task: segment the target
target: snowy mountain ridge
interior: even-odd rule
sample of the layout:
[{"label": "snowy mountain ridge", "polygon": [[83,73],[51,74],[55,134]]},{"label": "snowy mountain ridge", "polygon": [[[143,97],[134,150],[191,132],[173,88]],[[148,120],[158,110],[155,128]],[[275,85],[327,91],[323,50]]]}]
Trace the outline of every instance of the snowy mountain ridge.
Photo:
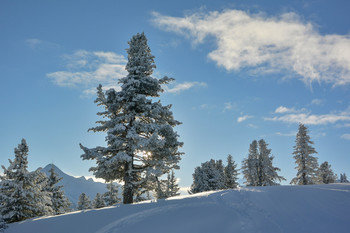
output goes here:
[{"label": "snowy mountain ridge", "polygon": [[350,184],[340,184],[293,186],[250,187],[233,190],[213,191],[184,196],[170,198],[165,200],[143,202],[138,204],[125,205],[121,204],[115,206],[94,210],[78,211],[53,217],[44,217],[31,219],[18,223],[10,224],[6,233],[90,233],[112,233],[121,232],[125,233],[144,232],[162,232],[173,233],[177,232],[224,233],[240,232],[245,233],[273,233],[277,232],[290,233],[344,233],[349,232],[350,212]]},{"label": "snowy mountain ridge", "polygon": [[92,178],[86,179],[84,176],[76,178],[65,173],[56,166],[53,164],[48,164],[48,165],[44,167],[41,171],[45,173],[47,175],[49,175],[49,171],[53,165],[55,171],[62,180],[57,184],[59,185],[63,185],[63,189],[66,195],[72,203],[74,207],[78,201],[78,198],[80,194],[84,192],[85,194],[89,196],[90,200],[94,200],[93,199],[97,193],[103,194],[107,191],[105,183],[97,182],[95,182]]}]

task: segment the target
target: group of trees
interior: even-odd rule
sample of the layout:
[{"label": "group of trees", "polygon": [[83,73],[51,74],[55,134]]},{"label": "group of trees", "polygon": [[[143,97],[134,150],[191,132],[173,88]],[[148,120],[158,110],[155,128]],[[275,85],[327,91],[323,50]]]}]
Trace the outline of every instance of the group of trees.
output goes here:
[{"label": "group of trees", "polygon": [[222,160],[218,160],[216,161],[212,159],[211,160],[201,164],[201,166],[196,167],[193,176],[193,183],[189,191],[190,194],[206,191],[224,189],[232,189],[238,186],[237,179],[238,181],[238,174],[237,166],[233,160],[231,155],[228,155],[227,160],[227,164],[228,165],[224,166]]},{"label": "group of trees", "polygon": [[[317,157],[312,155],[318,152],[312,147],[313,142],[311,140],[306,126],[302,124],[299,124],[299,129],[297,134],[293,153],[296,165],[297,173],[296,177],[292,179],[290,183],[298,185],[321,184],[335,183],[337,181],[337,177],[332,170],[328,162],[326,161],[319,166],[318,165]],[[267,148],[268,144],[262,139],[258,141],[253,140],[249,148],[248,157],[243,160],[241,170],[247,186],[266,186],[279,185],[279,182],[286,179],[278,174],[280,169],[272,165],[274,156],[270,155],[272,150]],[[212,159],[208,162],[202,163],[200,167],[196,167],[193,176],[193,183],[189,192],[194,193],[211,190],[216,190],[230,188],[225,182],[228,178],[224,178],[228,172],[225,171],[229,166],[224,169],[221,160],[216,161]],[[231,187],[238,187],[236,182],[238,173],[235,164],[232,169],[235,179]],[[349,182],[347,178],[345,173],[340,175],[340,182]],[[228,161],[228,165],[234,163]],[[233,157],[229,156],[230,160],[231,161]]]},{"label": "group of trees", "polygon": [[118,195],[118,187],[111,182],[107,184],[107,190],[108,191],[103,194],[97,193],[93,201],[91,202],[89,197],[84,193],[82,193],[79,197],[77,208],[79,210],[91,209],[92,208],[96,209],[114,205],[115,204],[120,203],[121,200]]},{"label": "group of trees", "polygon": [[8,168],[2,167],[4,171],[4,175],[1,176],[0,197],[0,215],[5,223],[10,223],[24,220],[29,218],[46,215],[56,215],[64,213],[69,210],[70,203],[64,194],[62,187],[57,185],[60,180],[52,168],[50,171],[50,176],[48,177],[38,169],[36,171],[30,172],[27,170],[28,166],[28,154],[29,150],[25,139],[22,139],[21,143],[14,149],[15,157],[13,161],[9,160],[10,164]]}]

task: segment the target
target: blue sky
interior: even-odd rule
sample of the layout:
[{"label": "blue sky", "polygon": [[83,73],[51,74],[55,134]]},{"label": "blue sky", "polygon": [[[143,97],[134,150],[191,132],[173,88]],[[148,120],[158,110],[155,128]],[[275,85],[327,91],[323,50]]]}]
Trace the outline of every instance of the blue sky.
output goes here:
[{"label": "blue sky", "polygon": [[71,175],[91,175],[88,170],[94,162],[80,160],[79,142],[90,148],[104,144],[104,134],[88,133],[88,129],[94,126],[99,109],[94,103],[96,85],[100,83],[107,88],[118,88],[117,79],[125,75],[127,41],[137,32],[145,32],[157,66],[154,76],[159,78],[165,75],[176,78],[176,82],[167,87],[161,98],[162,104],[171,104],[175,119],[184,123],[176,129],[185,145],[182,149],[185,154],[180,164],[181,168],[176,174],[180,179],[180,186],[189,186],[192,182],[192,174],[195,167],[212,158],[225,160],[230,153],[238,164],[247,156],[249,145],[253,140],[265,139],[275,157],[274,164],[282,169],[281,173],[289,182],[296,173],[292,152],[299,121],[305,123],[309,128],[311,138],[318,153],[319,162],[328,161],[337,174],[345,172],[350,176],[350,95],[350,27],[349,2],[345,0],[327,1],[242,1],[135,1],[127,2],[111,1],[15,1],[3,0],[0,4],[0,73],[1,79],[0,102],[1,106],[0,123],[0,164],[8,167],[8,159],[14,157],[13,150],[24,137],[27,141],[30,149],[29,166],[31,170],[52,162]]}]

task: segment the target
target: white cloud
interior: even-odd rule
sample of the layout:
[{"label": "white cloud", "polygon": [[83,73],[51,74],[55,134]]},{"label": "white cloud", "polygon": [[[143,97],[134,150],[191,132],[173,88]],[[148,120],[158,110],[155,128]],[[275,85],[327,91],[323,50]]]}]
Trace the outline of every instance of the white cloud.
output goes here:
[{"label": "white cloud", "polygon": [[350,134],[344,134],[340,136],[342,137],[341,138],[348,140],[350,140]]},{"label": "white cloud", "polygon": [[291,112],[295,112],[295,109],[293,108],[288,108],[283,106],[279,106],[275,111],[275,113],[284,113]]},{"label": "white cloud", "polygon": [[121,55],[115,53],[99,51],[97,52],[91,52],[84,50],[79,50],[73,54],[65,55],[64,59],[66,63],[66,70],[49,73],[47,75],[57,86],[68,87],[83,88],[83,95],[87,96],[96,93],[96,88],[98,84],[102,84],[104,88],[113,87],[117,88],[118,79],[128,75],[124,68],[127,60]]},{"label": "white cloud", "polygon": [[238,117],[237,122],[240,123],[250,118],[253,118],[253,116],[247,115],[243,115],[245,116]]},{"label": "white cloud", "polygon": [[231,110],[233,107],[231,103],[232,102],[228,102],[224,103],[224,111],[229,110]]},{"label": "white cloud", "polygon": [[207,85],[206,83],[202,82],[183,82],[185,83],[175,84],[175,86],[171,87],[166,86],[164,87],[164,91],[168,93],[179,93],[183,91],[188,90],[195,87],[206,87]]},{"label": "white cloud", "polygon": [[319,105],[323,104],[324,101],[321,99],[313,99],[311,102],[312,105]]},{"label": "white cloud", "polygon": [[297,132],[293,131],[294,132],[286,133],[277,132],[276,135],[280,136],[284,136],[289,137],[294,136],[294,138],[297,134]]},{"label": "white cloud", "polygon": [[287,114],[283,116],[268,118],[269,117],[264,118],[265,120],[272,121],[279,121],[289,123],[300,123],[312,125],[323,125],[332,124],[341,121],[350,121],[350,113],[348,112],[342,112],[340,113],[333,113],[318,115],[309,113]]},{"label": "white cloud", "polygon": [[329,83],[335,85],[342,85],[350,83],[350,39],[348,35],[322,35],[315,29],[311,23],[304,22],[294,13],[287,13],[274,17],[269,17],[263,14],[252,14],[238,10],[226,10],[222,12],[215,11],[207,13],[196,13],[182,17],[176,17],[164,16],[154,12],[153,17],[154,24],[165,30],[174,32],[187,37],[193,39],[195,44],[204,43],[207,37],[215,38],[216,48],[208,54],[209,59],[215,61],[218,65],[230,71],[237,71],[243,68],[270,72],[290,71],[306,83],[310,84],[314,81]]}]

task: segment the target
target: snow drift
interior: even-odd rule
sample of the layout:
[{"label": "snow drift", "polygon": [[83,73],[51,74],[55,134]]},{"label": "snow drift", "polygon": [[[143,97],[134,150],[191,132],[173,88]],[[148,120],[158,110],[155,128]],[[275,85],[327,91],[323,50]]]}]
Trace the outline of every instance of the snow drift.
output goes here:
[{"label": "snow drift", "polygon": [[323,233],[342,233],[349,232],[350,226],[350,184],[331,184],[327,185],[289,186],[254,187],[203,193],[187,196],[183,196],[150,202],[130,205],[118,205],[96,210],[79,211],[59,216],[35,218],[18,223],[11,224],[5,233],[112,233],[121,232],[126,233],[147,232],[165,232],[169,233],[176,232],[203,232],[214,233],[236,232],[273,233],[278,232],[289,233]]}]

